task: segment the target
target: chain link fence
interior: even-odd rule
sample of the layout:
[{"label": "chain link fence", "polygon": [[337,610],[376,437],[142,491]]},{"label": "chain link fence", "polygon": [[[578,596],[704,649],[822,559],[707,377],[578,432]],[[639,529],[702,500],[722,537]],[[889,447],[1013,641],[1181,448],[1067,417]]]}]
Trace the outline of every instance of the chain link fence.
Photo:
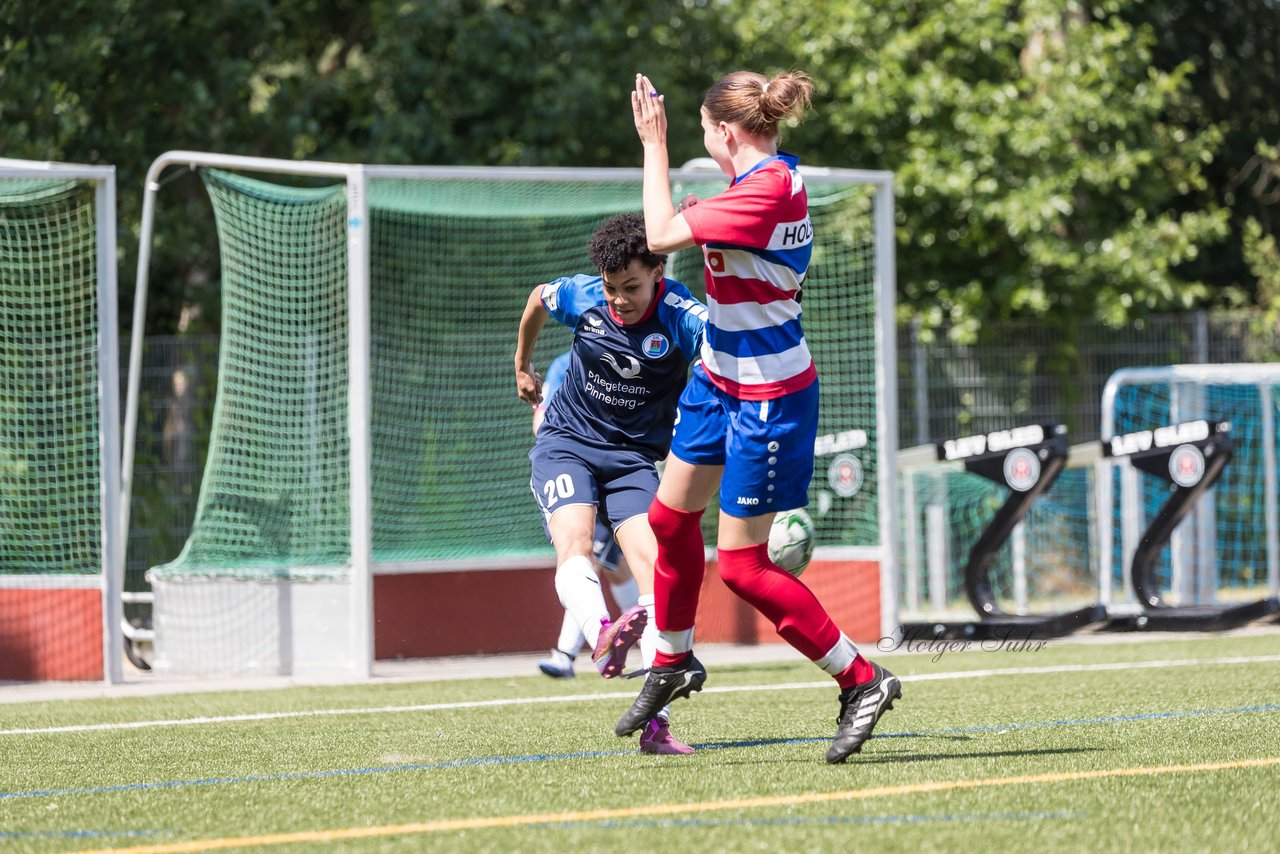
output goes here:
[{"label": "chain link fence", "polygon": [[927,336],[910,323],[899,330],[899,446],[907,447],[1029,423],[1062,423],[1068,426],[1072,443],[1099,439],[1101,392],[1108,378],[1120,368],[1193,363],[1223,363],[1280,361],[1280,328],[1268,327],[1260,313],[1192,313],[1152,317],[1129,327],[1114,328],[1088,323],[1075,330],[1074,340],[1066,341],[1049,325],[1036,321],[1005,321],[976,345],[950,343],[946,330]]}]

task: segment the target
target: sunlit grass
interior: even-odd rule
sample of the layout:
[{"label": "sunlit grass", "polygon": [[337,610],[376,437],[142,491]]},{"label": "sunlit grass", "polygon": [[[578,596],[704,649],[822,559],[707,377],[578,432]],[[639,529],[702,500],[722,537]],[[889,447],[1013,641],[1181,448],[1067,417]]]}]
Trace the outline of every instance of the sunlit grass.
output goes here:
[{"label": "sunlit grass", "polygon": [[[1280,791],[1274,784],[1280,765],[1209,767],[1254,760],[1280,761],[1280,660],[1280,632],[1157,642],[1053,643],[1035,651],[932,649],[880,658],[904,678],[904,696],[860,755],[841,767],[822,760],[837,710],[835,692],[819,671],[800,661],[713,668],[706,691],[675,706],[674,731],[700,750],[688,758],[639,755],[635,740],[614,738],[611,725],[639,684],[580,679],[566,685],[538,676],[0,705],[0,730],[280,714],[264,719],[0,735],[0,846],[25,851],[63,851],[149,845],[331,830],[343,850],[660,850],[829,851],[861,845],[880,851],[1025,850],[1033,837],[1038,850],[1183,850],[1269,848]],[[321,839],[305,837],[271,850],[315,850]]]}]

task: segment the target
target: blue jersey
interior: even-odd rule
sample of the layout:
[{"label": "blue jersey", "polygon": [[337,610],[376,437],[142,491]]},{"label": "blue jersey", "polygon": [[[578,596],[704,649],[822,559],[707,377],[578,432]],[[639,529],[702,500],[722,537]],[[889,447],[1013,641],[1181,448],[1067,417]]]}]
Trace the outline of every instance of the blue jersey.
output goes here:
[{"label": "blue jersey", "polygon": [[571,357],[570,351],[566,351],[551,362],[542,380],[542,390],[543,400],[539,407],[545,409],[549,404],[551,399],[564,381],[567,373]]},{"label": "blue jersey", "polygon": [[573,329],[574,339],[564,380],[548,404],[539,436],[560,436],[600,449],[623,447],[643,452],[655,459],[664,458],[670,446],[677,403],[685,384],[689,365],[696,361],[702,343],[706,309],[683,284],[664,277],[644,318],[632,325],[621,324],[608,309],[601,277],[580,275],[558,279],[543,286],[542,304],[558,322]]}]

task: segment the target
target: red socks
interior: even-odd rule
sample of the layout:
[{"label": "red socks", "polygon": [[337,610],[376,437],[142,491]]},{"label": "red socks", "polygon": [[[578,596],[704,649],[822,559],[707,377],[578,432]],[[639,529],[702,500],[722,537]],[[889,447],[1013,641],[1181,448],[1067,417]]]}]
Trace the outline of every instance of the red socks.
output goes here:
[{"label": "red socks", "polygon": [[[815,596],[801,581],[772,563],[768,558],[767,543],[749,547],[718,551],[720,576],[728,587],[771,621],[780,636],[812,661],[819,662],[841,643],[849,645]],[[705,569],[704,543],[700,527],[702,513],[672,509],[655,498],[649,509],[649,521],[659,544],[655,571],[655,621],[660,632],[681,632],[693,628]],[[858,653],[850,665],[834,677],[842,688],[864,683],[875,675],[871,663]],[[656,667],[669,667],[682,663],[690,653],[669,654],[658,651],[652,664]]]},{"label": "red socks", "polygon": [[779,635],[809,659],[815,661],[824,657],[840,640],[840,632],[812,592],[798,579],[768,560],[767,543],[750,547],[719,551],[719,572],[726,585],[735,593],[754,607],[773,623]]},{"label": "red socks", "polygon": [[[649,508],[648,519],[657,539],[658,549],[654,578],[655,620],[659,631],[684,631],[693,628],[705,569],[704,543],[700,527],[703,511],[683,511],[670,508],[655,498]],[[673,655],[657,652],[653,666],[669,666],[680,663],[688,653]]]},{"label": "red socks", "polygon": [[850,666],[835,677],[840,688],[844,689],[869,682],[874,676],[874,670],[869,660],[858,654]]}]

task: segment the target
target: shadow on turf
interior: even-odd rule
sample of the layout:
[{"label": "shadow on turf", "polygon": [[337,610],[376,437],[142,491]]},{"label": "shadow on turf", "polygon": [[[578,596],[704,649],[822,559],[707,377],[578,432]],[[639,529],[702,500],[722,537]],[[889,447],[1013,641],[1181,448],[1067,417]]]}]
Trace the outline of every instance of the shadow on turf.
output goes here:
[{"label": "shadow on turf", "polygon": [[933,754],[919,753],[870,754],[864,753],[855,757],[851,757],[850,761],[862,764],[883,764],[966,759],[1017,758],[1058,755],[1079,754],[1094,752],[1100,748],[1084,747],[1066,748],[995,751],[977,751],[973,752]]},{"label": "shadow on turf", "polygon": [[[767,738],[712,742],[704,742],[694,745],[699,749],[726,749],[781,745],[802,744],[830,742],[831,736],[788,738]],[[925,738],[950,741],[971,741],[974,737],[965,734],[922,733],[892,733],[873,736],[878,740],[913,738]]]},{"label": "shadow on turf", "polygon": [[[916,752],[908,753],[864,753],[854,758],[860,764],[881,764],[983,758],[1003,758],[1074,754],[1093,752],[1099,748],[1083,747],[994,751],[979,751],[960,753],[943,753],[933,754]],[[830,742],[830,737],[821,738],[767,739],[700,743],[696,745],[698,751],[783,745],[793,745]],[[970,741],[971,737],[961,735],[910,734],[894,735],[876,737],[882,739],[911,737],[916,738],[929,738],[950,741]]]}]

